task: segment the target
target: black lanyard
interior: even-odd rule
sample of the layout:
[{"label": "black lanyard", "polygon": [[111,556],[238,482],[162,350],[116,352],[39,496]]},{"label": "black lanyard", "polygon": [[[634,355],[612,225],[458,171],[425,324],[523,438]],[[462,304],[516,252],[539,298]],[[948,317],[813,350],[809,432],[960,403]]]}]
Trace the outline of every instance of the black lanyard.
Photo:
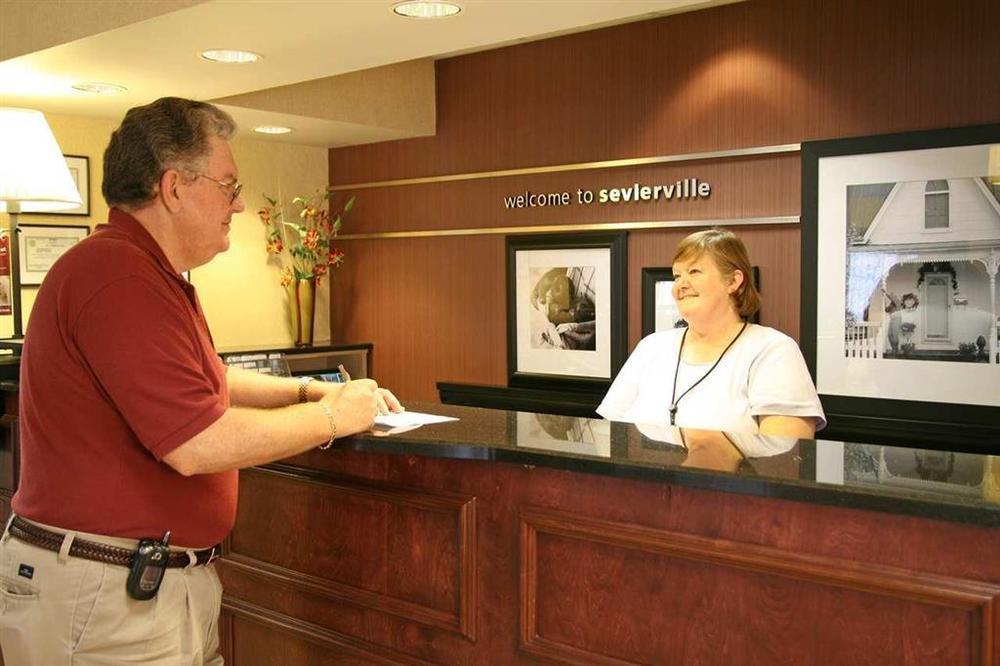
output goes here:
[{"label": "black lanyard", "polygon": [[675,425],[675,418],[680,400],[705,379],[719,364],[725,355],[742,334],[747,327],[748,323],[744,321],[743,325],[738,333],[723,351],[709,370],[678,397],[676,397],[677,379],[685,340],[688,328],[683,333],[674,374],[670,408],[669,407],[670,419],[670,425]]}]

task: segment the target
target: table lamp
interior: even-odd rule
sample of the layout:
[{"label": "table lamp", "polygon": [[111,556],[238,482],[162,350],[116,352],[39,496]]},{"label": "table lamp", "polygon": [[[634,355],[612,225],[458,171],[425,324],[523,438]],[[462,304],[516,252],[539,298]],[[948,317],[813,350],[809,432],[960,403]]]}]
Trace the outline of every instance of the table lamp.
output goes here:
[{"label": "table lamp", "polygon": [[23,338],[17,223],[18,212],[44,212],[73,209],[81,204],[81,198],[59,146],[42,113],[34,110],[6,107],[0,107],[0,212],[7,212],[10,216],[9,254],[11,311],[13,316],[14,338]]}]

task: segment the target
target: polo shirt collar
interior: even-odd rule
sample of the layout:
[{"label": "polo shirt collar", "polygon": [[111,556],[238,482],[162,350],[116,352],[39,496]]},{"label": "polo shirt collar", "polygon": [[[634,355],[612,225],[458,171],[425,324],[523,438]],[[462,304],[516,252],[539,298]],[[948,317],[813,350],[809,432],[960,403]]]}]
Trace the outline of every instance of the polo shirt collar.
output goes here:
[{"label": "polo shirt collar", "polygon": [[129,240],[142,249],[148,252],[160,265],[165,272],[175,276],[180,277],[153,236],[149,232],[138,220],[128,213],[118,208],[110,208],[107,225],[112,229],[122,234]]}]

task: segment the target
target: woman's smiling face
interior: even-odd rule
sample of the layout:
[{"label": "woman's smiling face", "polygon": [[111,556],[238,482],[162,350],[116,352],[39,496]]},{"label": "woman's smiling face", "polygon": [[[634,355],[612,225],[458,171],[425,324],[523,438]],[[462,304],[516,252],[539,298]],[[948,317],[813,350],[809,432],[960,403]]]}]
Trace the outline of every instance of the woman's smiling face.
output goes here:
[{"label": "woman's smiling face", "polygon": [[681,315],[689,322],[710,321],[716,317],[724,316],[728,311],[736,309],[731,296],[742,282],[742,274],[738,271],[728,278],[722,273],[708,252],[701,255],[687,260],[677,260],[673,266],[674,281],[672,292]]}]

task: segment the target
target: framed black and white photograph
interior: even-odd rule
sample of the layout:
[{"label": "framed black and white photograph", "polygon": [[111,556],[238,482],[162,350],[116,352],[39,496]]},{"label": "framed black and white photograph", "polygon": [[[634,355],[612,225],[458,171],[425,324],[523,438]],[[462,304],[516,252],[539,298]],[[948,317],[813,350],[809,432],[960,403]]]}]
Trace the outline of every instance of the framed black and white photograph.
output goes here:
[{"label": "framed black and white photograph", "polygon": [[1000,124],[804,143],[802,147],[802,348],[824,405],[831,430],[870,435],[899,435],[913,442],[945,435],[957,442],[994,443],[1000,431],[996,415],[1000,402],[1000,348],[998,334],[1000,297]]},{"label": "framed black and white photograph", "polygon": [[508,374],[510,386],[542,388],[576,387],[583,388],[607,387],[624,361],[626,346],[625,316],[626,286],[626,233],[577,233],[515,236],[507,237]]},{"label": "framed black and white photograph", "polygon": [[[687,323],[680,314],[672,293],[674,282],[672,267],[643,267],[642,272],[642,336],[644,337],[653,333],[670,329],[686,327]],[[753,283],[760,292],[760,272],[758,267],[752,266]],[[759,311],[750,318],[751,323],[759,323]]]},{"label": "framed black and white photograph", "polygon": [[47,272],[58,258],[71,247],[89,234],[90,228],[85,225],[39,225],[19,224],[17,228],[18,240],[19,277],[21,286],[35,286],[40,285]]}]

